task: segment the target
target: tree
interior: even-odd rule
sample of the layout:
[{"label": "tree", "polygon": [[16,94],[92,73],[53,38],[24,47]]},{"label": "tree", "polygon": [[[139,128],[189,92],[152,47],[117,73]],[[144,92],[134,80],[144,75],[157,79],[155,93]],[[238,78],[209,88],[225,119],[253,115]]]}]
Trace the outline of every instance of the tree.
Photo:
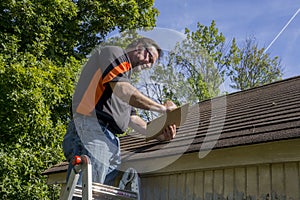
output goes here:
[{"label": "tree", "polygon": [[279,57],[270,58],[270,53],[265,53],[264,48],[259,49],[258,44],[254,38],[246,38],[244,45],[240,48],[238,48],[235,39],[232,41],[231,52],[230,57],[229,55],[230,64],[228,67],[227,75],[228,75],[231,81],[231,88],[239,90],[244,90],[255,87],[263,85],[278,80],[282,79],[282,68],[280,62]]},{"label": "tree", "polygon": [[64,159],[62,153],[61,147],[62,137],[65,131],[65,124],[69,116],[69,111],[71,103],[71,96],[73,89],[73,85],[77,72],[81,65],[77,60],[70,58],[64,67],[54,65],[51,61],[45,59],[38,61],[34,55],[28,53],[19,55],[9,62],[8,64],[2,54],[0,58],[0,90],[1,94],[0,101],[1,112],[0,119],[1,122],[0,127],[1,131],[0,136],[1,140],[0,147],[0,159],[4,162],[0,162],[0,196],[4,199],[47,199],[53,195],[52,199],[57,199],[57,193],[51,191],[51,187],[47,187],[45,183],[45,178],[40,173],[50,166]]},{"label": "tree", "polygon": [[196,32],[190,32],[190,30],[186,29],[186,39],[180,44],[178,44],[174,51],[170,55],[170,61],[168,65],[175,65],[179,72],[178,77],[185,77],[184,84],[188,84],[191,89],[189,96],[196,96],[195,101],[201,101],[213,97],[218,96],[220,93],[219,87],[222,82],[224,73],[224,67],[226,63],[225,54],[226,54],[225,43],[225,38],[221,32],[220,34],[216,26],[215,21],[212,21],[210,26],[205,26],[198,23]]},{"label": "tree", "polygon": [[[225,37],[220,33],[216,27],[215,21],[212,21],[211,26],[205,26],[198,23],[196,32],[192,32],[187,28],[185,32],[187,38],[182,42],[176,45],[175,49],[168,54],[167,62],[158,67],[155,76],[151,77],[157,82],[164,81],[164,89],[167,95],[171,97],[178,93],[176,98],[183,100],[182,97],[186,98],[186,101],[191,101],[196,102],[219,95],[219,87],[223,79],[224,67],[226,62],[225,57],[226,50],[225,47]],[[182,90],[182,86],[190,88],[188,94],[186,90]],[[176,89],[172,86],[179,87]]]},{"label": "tree", "polygon": [[[173,101],[178,105],[184,103],[184,102],[195,103],[220,95],[220,91],[219,88],[223,80],[227,62],[227,55],[225,39],[222,33],[219,33],[214,20],[210,26],[205,26],[198,23],[197,30],[192,32],[188,29],[185,30],[186,39],[176,45],[174,49],[168,52],[164,52],[164,56],[159,65],[149,71],[146,72],[148,77],[141,78],[137,86],[149,96],[153,97],[157,101],[161,103],[169,99]],[[155,116],[143,111],[142,114],[147,120],[151,120]]]},{"label": "tree", "polygon": [[0,114],[0,136],[1,140],[0,145],[0,195],[2,199],[58,199],[58,188],[46,185],[46,178],[40,174],[52,165],[64,160],[61,144],[70,115],[72,95],[74,90],[74,83],[87,55],[95,45],[102,42],[110,31],[154,26],[155,21],[158,11],[152,7],[154,1],[128,1],[120,0],[116,1],[60,0],[33,0],[15,1],[3,0],[0,4],[0,85]]},{"label": "tree", "polygon": [[93,48],[104,40],[108,33],[117,30],[122,31],[128,29],[134,29],[146,27],[155,27],[155,19],[158,15],[157,9],[153,7],[153,0],[135,1],[127,1],[123,0],[111,1],[105,1],[97,0],[93,1],[87,0],[62,0],[58,1],[54,0],[35,0],[17,1],[3,0],[0,4],[0,14],[1,18],[0,25],[0,40],[2,44],[0,48],[1,51],[5,50],[5,44],[10,42],[13,37],[18,47],[18,52],[29,52],[36,56],[48,58],[57,61],[63,62],[70,56],[77,58],[84,58]]}]

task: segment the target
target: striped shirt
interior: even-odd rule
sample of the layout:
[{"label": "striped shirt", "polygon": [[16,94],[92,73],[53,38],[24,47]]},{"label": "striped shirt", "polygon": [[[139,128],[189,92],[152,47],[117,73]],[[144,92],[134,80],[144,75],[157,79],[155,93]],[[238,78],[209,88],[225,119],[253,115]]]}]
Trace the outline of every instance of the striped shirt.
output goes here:
[{"label": "striped shirt", "polygon": [[114,128],[116,134],[121,134],[127,129],[132,108],[129,104],[124,102],[115,95],[114,95],[110,86],[108,83],[121,81],[130,82],[131,66],[128,56],[123,49],[113,46],[110,46],[95,50],[83,68],[73,96],[72,107],[73,113],[77,113],[86,116],[97,116],[98,119]]}]

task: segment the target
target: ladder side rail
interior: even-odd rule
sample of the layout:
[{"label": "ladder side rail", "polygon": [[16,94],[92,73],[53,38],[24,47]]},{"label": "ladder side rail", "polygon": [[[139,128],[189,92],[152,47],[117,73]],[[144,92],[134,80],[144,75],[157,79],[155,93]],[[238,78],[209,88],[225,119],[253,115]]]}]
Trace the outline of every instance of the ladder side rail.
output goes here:
[{"label": "ladder side rail", "polygon": [[60,196],[60,200],[72,200],[73,195],[78,181],[79,179],[79,172],[78,174],[79,169],[77,169],[81,166],[74,166],[74,167],[71,172],[65,189],[61,197]]},{"label": "ladder side rail", "polygon": [[92,168],[90,160],[87,155],[82,155],[81,157],[83,166],[82,167],[82,199],[85,200],[92,200]]}]

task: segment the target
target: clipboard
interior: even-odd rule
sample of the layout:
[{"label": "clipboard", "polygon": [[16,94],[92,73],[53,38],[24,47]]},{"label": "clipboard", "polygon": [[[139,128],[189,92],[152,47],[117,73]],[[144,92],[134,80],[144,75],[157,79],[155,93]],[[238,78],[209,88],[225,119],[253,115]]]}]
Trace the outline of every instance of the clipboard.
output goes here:
[{"label": "clipboard", "polygon": [[189,104],[187,103],[165,114],[160,116],[153,120],[147,125],[146,134],[146,141],[153,139],[161,133],[166,127],[170,125],[175,124],[177,128],[184,124],[186,120],[187,115],[189,106]]}]

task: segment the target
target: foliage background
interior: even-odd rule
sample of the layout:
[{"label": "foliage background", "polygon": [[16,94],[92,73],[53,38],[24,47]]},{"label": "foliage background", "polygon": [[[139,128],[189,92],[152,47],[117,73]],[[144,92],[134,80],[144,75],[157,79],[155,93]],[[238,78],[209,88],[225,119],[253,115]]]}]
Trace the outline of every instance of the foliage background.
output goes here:
[{"label": "foliage background", "polygon": [[46,177],[40,174],[51,166],[64,160],[61,145],[69,118],[72,95],[76,79],[87,54],[97,45],[104,40],[107,34],[115,30],[121,30],[155,26],[155,18],[158,14],[158,10],[153,7],[153,0],[136,1],[118,0],[113,1],[89,0],[1,0],[0,5],[0,108],[0,160],[0,199],[59,199],[57,186],[46,186]]}]

